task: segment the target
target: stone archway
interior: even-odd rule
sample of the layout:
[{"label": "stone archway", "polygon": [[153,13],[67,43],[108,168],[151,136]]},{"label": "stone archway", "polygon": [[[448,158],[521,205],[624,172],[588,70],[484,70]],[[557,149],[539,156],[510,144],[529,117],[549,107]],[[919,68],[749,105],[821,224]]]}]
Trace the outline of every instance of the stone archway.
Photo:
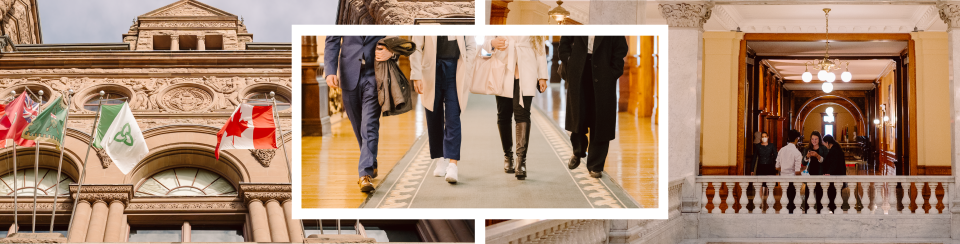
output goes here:
[{"label": "stone archway", "polygon": [[794,129],[803,124],[811,112],[821,106],[834,105],[839,106],[848,111],[854,118],[857,122],[857,135],[863,135],[866,131],[866,122],[863,113],[852,101],[845,97],[833,95],[823,95],[818,97],[812,98],[806,101],[797,114],[798,116],[792,121]]}]

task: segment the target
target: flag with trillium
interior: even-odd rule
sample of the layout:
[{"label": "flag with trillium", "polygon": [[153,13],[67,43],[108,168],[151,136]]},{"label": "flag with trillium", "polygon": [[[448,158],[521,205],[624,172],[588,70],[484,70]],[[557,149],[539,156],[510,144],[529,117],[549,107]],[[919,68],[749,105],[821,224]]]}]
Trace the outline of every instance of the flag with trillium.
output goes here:
[{"label": "flag with trillium", "polygon": [[107,109],[101,110],[100,121],[110,121],[108,126],[102,127],[105,123],[100,123],[97,129],[97,137],[95,140],[106,152],[111,159],[121,172],[125,174],[129,173],[133,167],[149,153],[148,147],[144,139],[142,132],[135,119],[128,103],[124,102],[121,106],[119,110]]}]

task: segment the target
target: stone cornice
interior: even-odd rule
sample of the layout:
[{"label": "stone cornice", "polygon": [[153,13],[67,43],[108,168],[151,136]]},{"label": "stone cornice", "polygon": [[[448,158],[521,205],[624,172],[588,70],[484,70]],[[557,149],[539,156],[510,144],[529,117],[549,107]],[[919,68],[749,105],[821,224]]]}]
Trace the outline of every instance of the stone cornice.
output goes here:
[{"label": "stone cornice", "polygon": [[114,51],[92,52],[27,52],[5,53],[4,58],[0,60],[0,69],[59,68],[69,72],[74,68],[151,68],[175,67],[184,68],[203,68],[236,66],[270,68],[291,68],[291,51],[238,51]]},{"label": "stone cornice", "polygon": [[78,185],[72,183],[69,187],[72,198],[82,201],[86,201],[92,204],[99,201],[109,203],[116,201],[122,202],[123,204],[127,204],[132,197],[134,191],[133,186],[129,184],[107,185],[83,185],[79,198],[77,195]]},{"label": "stone cornice", "polygon": [[244,202],[249,203],[253,201],[258,201],[265,203],[271,200],[274,200],[282,203],[292,198],[292,186],[288,183],[240,183],[240,190],[244,198]]},{"label": "stone cornice", "polygon": [[669,27],[688,27],[697,28],[702,30],[704,23],[710,18],[713,6],[715,6],[710,1],[705,3],[663,3],[659,4],[659,9],[662,15],[666,20]]}]

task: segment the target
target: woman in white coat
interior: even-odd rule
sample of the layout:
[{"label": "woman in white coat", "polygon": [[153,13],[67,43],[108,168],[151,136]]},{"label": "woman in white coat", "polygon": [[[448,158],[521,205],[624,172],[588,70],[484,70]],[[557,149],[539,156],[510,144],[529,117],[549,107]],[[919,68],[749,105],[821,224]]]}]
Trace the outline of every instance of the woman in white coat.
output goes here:
[{"label": "woman in white coat", "polygon": [[[530,110],[532,98],[537,94],[546,90],[546,82],[549,77],[546,57],[545,36],[500,36],[496,37],[486,37],[483,47],[489,53],[507,52],[498,56],[507,58],[503,61],[506,65],[506,72],[503,78],[504,90],[502,94],[496,97],[498,116],[498,125],[503,149],[505,156],[504,169],[506,173],[514,173],[517,179],[522,180],[527,177],[525,163],[529,140],[530,128]],[[516,121],[516,164],[514,164],[511,135],[511,117]]]},{"label": "woman in white coat", "polygon": [[[410,55],[410,62],[411,70],[410,79],[414,85],[416,91],[420,94],[421,102],[426,110],[427,133],[431,157],[437,165],[433,174],[438,177],[445,176],[445,180],[451,184],[457,182],[457,164],[460,160],[461,134],[461,127],[460,114],[466,107],[469,90],[467,77],[473,66],[471,61],[476,52],[476,43],[473,36],[413,36],[413,41],[416,45],[414,53]],[[443,162],[443,158],[451,160],[448,164]]]}]

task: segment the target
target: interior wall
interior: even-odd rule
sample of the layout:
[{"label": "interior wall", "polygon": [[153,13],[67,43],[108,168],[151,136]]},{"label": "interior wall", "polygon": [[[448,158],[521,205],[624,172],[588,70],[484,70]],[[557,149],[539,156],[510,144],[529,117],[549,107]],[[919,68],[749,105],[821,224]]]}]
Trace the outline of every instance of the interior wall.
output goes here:
[{"label": "interior wall", "polygon": [[949,62],[948,41],[946,32],[911,32],[911,38],[915,41],[916,63],[916,87],[917,135],[909,135],[917,137],[917,167],[937,166],[951,166],[951,138],[948,134],[951,130],[950,93],[948,64]]},{"label": "interior wall", "polygon": [[549,5],[546,4],[539,1],[515,1],[508,3],[507,7],[509,10],[506,20],[506,24],[509,25],[550,24],[556,24],[556,21],[550,20],[547,15],[547,13],[550,9]]},{"label": "interior wall", "polygon": [[[896,118],[896,116],[899,104],[896,104],[896,85],[895,72],[891,72],[880,78],[880,83],[877,89],[879,96],[879,105],[885,105],[885,111],[878,114],[878,118],[881,122],[880,126],[881,138],[881,146],[880,150],[886,151],[895,154],[896,150],[896,128],[892,124]],[[884,115],[892,119],[886,123],[882,121]]]},{"label": "interior wall", "polygon": [[743,38],[744,32],[704,32],[703,80],[702,129],[702,171],[704,175],[713,174],[733,174],[736,167],[737,119],[740,42]]}]

